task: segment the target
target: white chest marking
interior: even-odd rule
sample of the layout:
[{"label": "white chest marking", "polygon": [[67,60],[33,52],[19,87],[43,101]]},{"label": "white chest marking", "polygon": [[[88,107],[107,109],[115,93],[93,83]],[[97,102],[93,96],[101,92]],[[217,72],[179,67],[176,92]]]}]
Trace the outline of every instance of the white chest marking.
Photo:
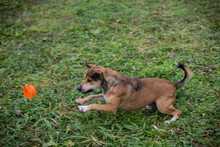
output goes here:
[{"label": "white chest marking", "polygon": [[106,95],[104,95],[105,102],[107,103],[108,101],[108,97],[107,99]]}]

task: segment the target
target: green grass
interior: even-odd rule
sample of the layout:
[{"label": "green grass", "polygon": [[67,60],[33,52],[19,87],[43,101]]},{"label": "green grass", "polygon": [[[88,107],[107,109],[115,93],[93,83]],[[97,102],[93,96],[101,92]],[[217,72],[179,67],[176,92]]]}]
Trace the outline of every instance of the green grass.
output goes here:
[{"label": "green grass", "polygon": [[[219,38],[220,34],[220,3],[216,0],[198,0],[194,1],[186,0],[174,0],[170,1],[156,0],[140,0],[136,1],[130,0],[117,1],[97,0],[57,0],[33,1],[29,0],[23,1],[10,1],[2,0],[0,4],[0,115],[0,146],[67,146],[73,143],[77,146],[220,146],[220,135],[219,92],[220,80],[219,76],[220,54]],[[85,59],[94,64],[111,68],[125,75],[136,77],[153,77],[164,78],[174,82],[179,81],[184,75],[182,71],[174,67],[174,61],[183,63],[190,67],[194,74],[189,83],[177,91],[175,107],[183,112],[180,118],[175,122],[169,125],[164,124],[164,120],[170,119],[171,116],[162,114],[156,110],[151,111],[145,110],[127,112],[119,111],[114,115],[98,111],[93,111],[82,113],[76,109],[75,99],[84,96],[75,89],[82,81],[86,68],[83,64]],[[22,93],[22,86],[26,83],[32,83],[37,89],[38,93],[36,98],[31,101],[26,100]],[[159,130],[154,129],[153,125],[157,126]],[[101,89],[92,93],[100,93]]]}]

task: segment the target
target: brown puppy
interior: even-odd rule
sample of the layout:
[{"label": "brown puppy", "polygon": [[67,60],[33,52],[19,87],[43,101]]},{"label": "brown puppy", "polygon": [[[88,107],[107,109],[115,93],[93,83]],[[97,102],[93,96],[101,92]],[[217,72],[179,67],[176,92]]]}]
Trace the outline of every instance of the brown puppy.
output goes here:
[{"label": "brown puppy", "polygon": [[83,98],[76,99],[76,103],[83,104],[91,100],[105,100],[108,105],[94,104],[83,106],[78,106],[78,109],[83,112],[90,110],[100,110],[106,112],[116,114],[117,109],[124,110],[137,110],[146,107],[149,109],[155,106],[155,102],[158,109],[161,113],[173,115],[172,119],[164,122],[168,124],[178,119],[182,112],[175,109],[173,105],[175,101],[175,94],[176,90],[185,84],[192,76],[192,72],[188,68],[181,64],[175,63],[177,67],[182,69],[185,73],[184,77],[181,81],[177,83],[173,83],[167,80],[158,78],[143,78],[141,79],[124,76],[113,70],[99,66],[94,66],[96,65],[88,64],[85,60],[85,64],[88,68],[88,71],[86,72],[84,81],[82,83],[77,89],[83,93],[88,93],[96,89],[101,87],[105,93],[97,95],[91,95],[87,97]]}]

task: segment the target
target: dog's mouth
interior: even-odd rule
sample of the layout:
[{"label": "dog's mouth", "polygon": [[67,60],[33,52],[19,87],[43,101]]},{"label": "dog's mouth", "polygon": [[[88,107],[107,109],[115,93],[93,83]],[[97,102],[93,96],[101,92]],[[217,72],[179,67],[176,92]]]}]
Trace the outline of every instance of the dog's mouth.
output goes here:
[{"label": "dog's mouth", "polygon": [[90,89],[86,91],[81,92],[84,94],[86,94],[93,91],[93,89]]}]

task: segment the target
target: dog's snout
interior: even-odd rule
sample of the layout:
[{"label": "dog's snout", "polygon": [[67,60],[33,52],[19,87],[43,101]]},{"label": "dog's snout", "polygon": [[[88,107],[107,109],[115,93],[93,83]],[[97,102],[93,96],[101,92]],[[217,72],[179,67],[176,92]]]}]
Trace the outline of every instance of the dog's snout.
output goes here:
[{"label": "dog's snout", "polygon": [[82,90],[82,86],[81,85],[77,87],[77,90],[81,91]]}]

